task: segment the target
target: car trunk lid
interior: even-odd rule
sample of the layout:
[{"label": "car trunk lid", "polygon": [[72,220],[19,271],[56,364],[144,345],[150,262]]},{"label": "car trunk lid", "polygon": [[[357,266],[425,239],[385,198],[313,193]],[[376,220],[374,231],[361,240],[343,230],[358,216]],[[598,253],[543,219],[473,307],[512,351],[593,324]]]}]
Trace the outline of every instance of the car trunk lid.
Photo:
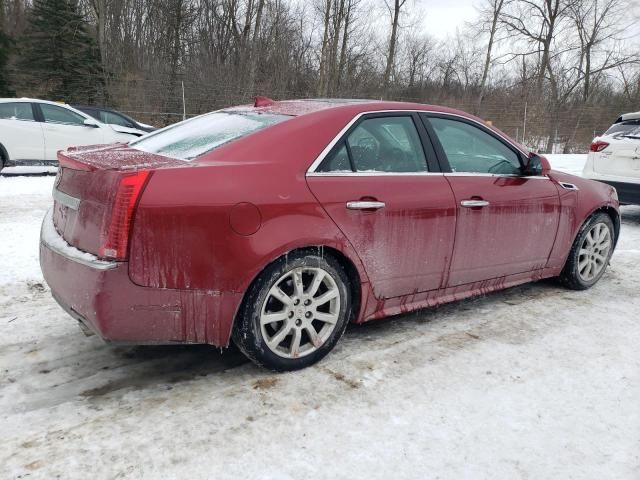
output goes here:
[{"label": "car trunk lid", "polygon": [[620,176],[631,176],[640,178],[640,138],[632,138],[617,136],[609,141],[610,145],[594,157],[594,171],[601,174]]},{"label": "car trunk lid", "polygon": [[105,147],[97,146],[73,148],[58,153],[59,167],[53,191],[54,203],[53,220],[55,228],[67,243],[81,250],[95,255],[101,258],[124,259],[126,251],[110,248],[110,244],[122,242],[131,221],[135,204],[153,170],[161,167],[185,166],[184,162],[158,155],[136,150],[123,145]]}]

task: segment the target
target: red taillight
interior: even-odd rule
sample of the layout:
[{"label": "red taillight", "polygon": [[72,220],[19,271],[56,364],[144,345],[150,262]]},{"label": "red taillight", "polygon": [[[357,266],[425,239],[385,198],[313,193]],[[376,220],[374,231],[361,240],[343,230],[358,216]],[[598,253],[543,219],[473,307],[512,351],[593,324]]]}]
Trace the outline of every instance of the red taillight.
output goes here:
[{"label": "red taillight", "polygon": [[138,172],[127,174],[122,177],[119,184],[112,207],[110,221],[104,236],[104,240],[99,252],[102,258],[117,260],[126,260],[130,230],[136,204],[144,186],[152,172],[146,171],[138,171]]},{"label": "red taillight", "polygon": [[599,141],[594,141],[590,146],[590,151],[593,152],[600,152],[604,150],[605,148],[609,146],[609,143],[603,141],[597,140]]}]

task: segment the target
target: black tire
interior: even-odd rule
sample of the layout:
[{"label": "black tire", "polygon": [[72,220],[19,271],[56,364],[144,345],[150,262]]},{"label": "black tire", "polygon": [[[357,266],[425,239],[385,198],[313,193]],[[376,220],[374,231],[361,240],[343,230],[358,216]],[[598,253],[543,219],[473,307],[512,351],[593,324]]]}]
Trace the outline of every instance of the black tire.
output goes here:
[{"label": "black tire", "polygon": [[5,150],[2,144],[0,144],[0,171],[1,173],[3,169],[7,160]]},{"label": "black tire", "polygon": [[[609,215],[605,213],[596,213],[587,219],[579,231],[575,239],[562,272],[559,277],[560,282],[567,288],[575,290],[585,290],[596,284],[605,272],[614,249],[616,240],[614,225]],[[597,224],[605,224],[609,231],[610,247],[607,253],[603,268],[591,279],[585,280],[579,271],[579,266],[580,250],[584,243],[587,236]]]},{"label": "black tire", "polygon": [[[291,371],[301,369],[320,361],[333,348],[344,332],[351,317],[351,291],[349,287],[349,277],[340,263],[331,256],[323,255],[313,250],[306,250],[292,253],[279,259],[267,267],[252,284],[246,294],[236,318],[232,336],[233,341],[248,358],[258,365],[274,371]],[[283,290],[288,289],[288,280],[281,280],[288,273],[301,268],[320,269],[330,276],[333,283],[333,288],[340,292],[335,304],[337,319],[333,328],[320,346],[307,344],[308,349],[316,349],[296,358],[286,358],[273,351],[264,337],[260,321],[262,311],[267,305],[267,300],[272,301],[273,295],[269,298],[271,288],[276,284],[281,285]],[[280,328],[298,328],[285,320],[281,323],[275,323]],[[282,309],[296,309],[283,303]],[[297,322],[297,312],[289,322]],[[283,338],[292,340],[293,334]],[[310,287],[304,287],[306,292],[310,292]],[[290,298],[297,298],[293,292]],[[301,333],[309,339],[308,333]]]}]

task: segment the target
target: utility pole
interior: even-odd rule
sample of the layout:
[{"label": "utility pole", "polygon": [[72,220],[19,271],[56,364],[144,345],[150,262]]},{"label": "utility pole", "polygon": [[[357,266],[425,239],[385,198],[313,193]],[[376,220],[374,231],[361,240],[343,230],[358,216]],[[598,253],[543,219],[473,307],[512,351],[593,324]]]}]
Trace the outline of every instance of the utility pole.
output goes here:
[{"label": "utility pole", "polygon": [[186,120],[186,110],[185,97],[184,82],[183,80],[181,81],[182,87],[182,94],[183,112],[183,120]]}]

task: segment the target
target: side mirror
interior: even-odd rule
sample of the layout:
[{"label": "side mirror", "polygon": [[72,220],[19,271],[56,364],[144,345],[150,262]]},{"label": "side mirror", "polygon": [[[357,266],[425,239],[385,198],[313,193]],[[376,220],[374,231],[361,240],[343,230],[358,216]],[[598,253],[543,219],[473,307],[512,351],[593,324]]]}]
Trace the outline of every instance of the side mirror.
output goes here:
[{"label": "side mirror", "polygon": [[85,126],[95,128],[99,128],[99,125],[93,120],[89,119],[85,119],[83,123],[84,125]]},{"label": "side mirror", "polygon": [[524,172],[525,175],[540,176],[545,176],[550,172],[551,168],[550,164],[547,159],[543,156],[538,155],[531,152],[528,157],[525,161],[525,165]]}]

